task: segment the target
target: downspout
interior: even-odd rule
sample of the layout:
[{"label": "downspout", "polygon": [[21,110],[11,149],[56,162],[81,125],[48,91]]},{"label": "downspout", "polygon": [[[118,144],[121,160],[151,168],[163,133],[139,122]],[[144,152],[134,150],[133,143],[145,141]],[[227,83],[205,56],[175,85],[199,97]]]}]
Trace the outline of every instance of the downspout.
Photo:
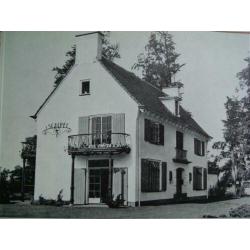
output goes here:
[{"label": "downspout", "polygon": [[138,187],[137,189],[138,195],[137,193],[138,201],[138,207],[140,207],[141,198],[140,181],[140,173],[141,175],[140,166],[140,135],[140,107],[138,110],[136,122],[136,137],[137,153],[136,157],[137,167],[137,183]]},{"label": "downspout", "polygon": [[138,207],[142,206],[141,205],[141,171],[140,154],[140,121],[140,114],[144,112],[144,106],[139,106],[138,111],[136,123],[136,129],[137,135],[136,135],[137,153],[137,174],[138,192]]}]

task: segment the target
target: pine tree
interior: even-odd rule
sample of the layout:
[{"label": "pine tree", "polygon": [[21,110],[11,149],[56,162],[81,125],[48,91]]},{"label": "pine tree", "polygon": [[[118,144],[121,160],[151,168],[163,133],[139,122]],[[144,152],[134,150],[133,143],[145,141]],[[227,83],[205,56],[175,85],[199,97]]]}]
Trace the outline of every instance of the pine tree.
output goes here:
[{"label": "pine tree", "polygon": [[[66,54],[67,59],[63,66],[61,68],[59,67],[55,67],[51,70],[56,72],[54,84],[54,87],[57,87],[60,83],[65,77],[68,73],[69,71],[75,63],[76,51],[76,46],[74,45]],[[102,33],[105,35],[103,36],[102,45],[102,55],[109,60],[113,61],[116,58],[120,58],[119,50],[119,46],[117,43],[113,44],[111,44],[110,39],[110,32],[107,31]]]},{"label": "pine tree", "polygon": [[177,61],[180,55],[175,50],[175,44],[172,35],[167,32],[161,31],[156,32],[151,32],[151,34],[148,43],[145,47],[145,53],[141,53],[137,58],[138,62],[133,65],[132,69],[138,69],[142,70],[142,75],[143,79],[160,88],[172,86],[183,86],[182,82],[176,82],[174,79],[175,76],[185,64],[179,64]]}]

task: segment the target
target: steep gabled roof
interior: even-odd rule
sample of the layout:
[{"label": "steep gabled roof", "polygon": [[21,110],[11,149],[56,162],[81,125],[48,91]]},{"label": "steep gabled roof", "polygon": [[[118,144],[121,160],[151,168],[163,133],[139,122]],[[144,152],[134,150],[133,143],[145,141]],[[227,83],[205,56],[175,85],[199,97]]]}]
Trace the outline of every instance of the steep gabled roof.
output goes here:
[{"label": "steep gabled roof", "polygon": [[106,69],[122,86],[138,103],[140,105],[144,106],[145,109],[165,119],[167,119],[180,124],[186,126],[192,130],[197,132],[208,138],[211,138],[200,126],[192,117],[190,113],[185,110],[181,105],[180,108],[180,117],[176,116],[169,111],[159,98],[167,95],[158,88],[149,83],[144,81],[131,72],[128,71],[116,64],[102,57],[101,63]]},{"label": "steep gabled roof", "polygon": [[[104,67],[128,93],[139,105],[143,106],[146,110],[151,112],[163,118],[187,127],[196,132],[199,133],[208,138],[211,138],[199,125],[192,117],[190,113],[185,110],[181,105],[180,108],[180,117],[175,116],[172,112],[170,112],[162,102],[159,98],[167,95],[160,90],[160,89],[149,83],[141,79],[131,72],[126,70],[118,65],[104,58],[102,58],[100,62]],[[31,116],[35,120],[40,111],[48,101],[57,89],[62,83],[63,81],[56,86],[38,109],[35,114]]]}]

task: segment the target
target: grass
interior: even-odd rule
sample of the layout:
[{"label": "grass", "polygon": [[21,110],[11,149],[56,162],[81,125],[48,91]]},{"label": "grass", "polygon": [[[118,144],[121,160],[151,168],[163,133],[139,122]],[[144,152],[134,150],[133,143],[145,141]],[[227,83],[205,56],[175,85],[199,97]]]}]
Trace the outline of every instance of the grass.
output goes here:
[{"label": "grass", "polygon": [[195,203],[176,204],[157,206],[148,206],[132,208],[122,208],[114,209],[103,207],[58,207],[52,206],[32,205],[23,203],[15,204],[0,204],[0,217],[5,218],[71,218],[104,219],[109,219],[113,218],[126,219],[149,218],[201,218],[205,215],[217,216],[221,215],[225,215],[229,216],[230,209],[235,209],[243,205],[250,205],[250,197],[244,197],[244,198],[229,200],[207,203]]}]

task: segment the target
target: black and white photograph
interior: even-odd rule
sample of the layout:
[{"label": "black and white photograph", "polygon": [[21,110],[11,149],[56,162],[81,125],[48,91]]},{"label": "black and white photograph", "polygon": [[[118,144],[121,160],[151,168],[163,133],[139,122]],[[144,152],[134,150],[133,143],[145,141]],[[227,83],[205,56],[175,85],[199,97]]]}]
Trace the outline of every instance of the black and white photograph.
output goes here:
[{"label": "black and white photograph", "polygon": [[204,218],[250,218],[250,32],[198,31],[83,31],[53,32],[1,31],[0,36],[1,124],[0,137],[0,218],[132,219],[147,218],[169,219]]}]

